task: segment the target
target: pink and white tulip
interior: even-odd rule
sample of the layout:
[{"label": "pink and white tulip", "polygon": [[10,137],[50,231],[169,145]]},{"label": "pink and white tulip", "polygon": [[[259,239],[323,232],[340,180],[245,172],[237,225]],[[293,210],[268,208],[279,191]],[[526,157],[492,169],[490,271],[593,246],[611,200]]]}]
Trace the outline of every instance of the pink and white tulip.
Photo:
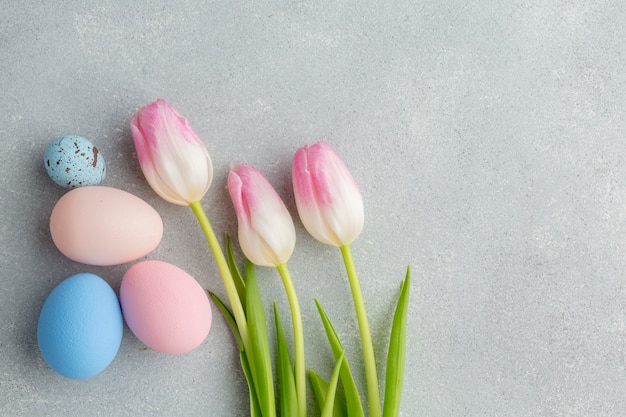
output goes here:
[{"label": "pink and white tulip", "polygon": [[228,188],[238,219],[238,237],[239,243],[246,257],[256,265],[276,267],[287,262],[295,247],[295,228],[291,217],[283,202],[274,189],[263,175],[255,168],[244,163],[233,168],[228,175]]},{"label": "pink and white tulip", "polygon": [[322,243],[339,247],[348,245],[357,238],[362,230],[364,222],[364,208],[362,196],[355,181],[342,160],[331,146],[322,141],[311,146],[307,145],[299,149],[295,154],[292,167],[293,185],[295,198],[298,212],[304,226],[311,235]]},{"label": "pink and white tulip", "polygon": [[163,99],[159,99],[154,102],[140,109],[131,119],[130,126],[140,166],[149,184],[157,194],[167,201],[180,205],[187,205],[201,200],[209,188],[212,180],[213,170],[211,159],[205,146],[194,131],[186,119]]}]

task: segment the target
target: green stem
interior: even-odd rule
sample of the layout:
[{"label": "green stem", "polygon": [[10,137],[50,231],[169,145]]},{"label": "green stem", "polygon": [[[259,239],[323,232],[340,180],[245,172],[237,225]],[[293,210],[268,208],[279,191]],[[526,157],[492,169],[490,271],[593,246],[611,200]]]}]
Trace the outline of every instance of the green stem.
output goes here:
[{"label": "green stem", "polygon": [[206,214],[199,201],[190,203],[190,206],[194,213],[204,233],[217,265],[219,271],[221,275],[226,292],[229,299],[245,351],[250,353],[249,346],[246,316],[238,294],[237,289],[232,276],[225,257],[220,245]]},{"label": "green stem", "polygon": [[374,353],[369,326],[361,290],[349,245],[344,245],[340,247],[349,281],[353,298],[361,339],[366,377],[370,417],[380,417],[380,403],[378,383]]},{"label": "green stem", "polygon": [[294,336],[294,359],[295,377],[296,393],[298,405],[299,417],[306,417],[306,380],[305,357],[303,329],[300,308],[293,283],[288,269],[286,264],[277,265],[277,269],[281,276],[290,306]]}]

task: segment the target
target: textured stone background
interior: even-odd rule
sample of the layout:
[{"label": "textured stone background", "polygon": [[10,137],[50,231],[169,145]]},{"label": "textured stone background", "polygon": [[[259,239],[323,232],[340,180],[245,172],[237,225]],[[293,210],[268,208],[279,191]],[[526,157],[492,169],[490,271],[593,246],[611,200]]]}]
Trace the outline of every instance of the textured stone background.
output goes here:
[{"label": "textured stone background", "polygon": [[[231,337],[217,310],[210,336],[200,348],[184,356],[168,356],[148,351],[127,329],[117,359],[100,376],[80,382],[63,379],[48,368],[39,355],[35,331],[39,311],[50,290],[64,278],[78,272],[97,272],[116,289],[128,265],[104,268],[79,265],[63,257],[51,243],[47,223],[50,210],[63,192],[47,178],[42,165],[43,150],[54,137],[73,132],[94,141],[109,165],[106,185],[126,189],[151,203],[163,217],[166,232],[161,246],[146,258],[169,261],[187,270],[208,288],[223,294],[217,271],[190,210],[161,201],[146,184],[136,162],[127,122],[139,107],[163,96],[188,118],[209,149],[215,165],[214,184],[203,202],[218,232],[236,233],[236,220],[224,185],[230,163],[249,162],[264,172],[296,215],[289,178],[291,158],[297,147],[323,139],[335,146],[361,186],[366,206],[366,227],[353,246],[379,359],[386,353],[387,335],[399,283],[409,262],[413,273],[402,416],[434,417],[463,416],[626,416],[626,84],[626,8],[621,1],[375,1],[237,2],[196,0],[123,2],[90,0],[55,2],[3,1],[0,17],[0,237],[0,416],[247,416],[247,392]],[[362,382],[356,324],[339,253],[312,240],[296,218],[298,245],[290,264],[304,313],[308,365],[327,377],[331,371],[330,354],[312,301],[315,296],[325,305],[345,343],[358,380]],[[286,316],[287,303],[275,270],[260,269],[261,290],[267,301],[276,300]]]}]

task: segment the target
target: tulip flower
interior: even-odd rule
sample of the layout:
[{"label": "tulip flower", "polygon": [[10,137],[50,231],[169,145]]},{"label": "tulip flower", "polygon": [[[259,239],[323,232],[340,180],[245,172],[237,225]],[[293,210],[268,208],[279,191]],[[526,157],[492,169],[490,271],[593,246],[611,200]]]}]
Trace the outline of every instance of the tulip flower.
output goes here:
[{"label": "tulip flower", "polygon": [[228,176],[228,189],[237,214],[239,243],[246,257],[257,265],[274,267],[286,263],[294,250],[296,237],[294,225],[290,215],[284,204],[274,189],[262,174],[254,167],[243,164],[237,166],[231,170]]},{"label": "tulip flower", "polygon": [[189,124],[187,120],[163,99],[158,100],[140,109],[131,120],[130,127],[141,168],[149,184],[157,194],[167,201],[180,205],[186,205],[201,200],[209,188],[211,183],[213,172],[212,163],[207,149]]},{"label": "tulip flower", "polygon": [[212,164],[208,151],[185,118],[162,98],[142,108],[131,118],[130,126],[140,166],[149,184],[160,197],[174,204],[190,206],[198,220],[213,254],[232,308],[232,314],[237,325],[239,336],[245,352],[251,352],[246,315],[230,268],[207,216],[200,202],[210,187],[213,171]]},{"label": "tulip flower", "polygon": [[310,146],[307,145],[297,150],[294,156],[292,168],[293,186],[297,208],[302,222],[309,233],[322,243],[340,247],[351,289],[361,338],[368,394],[370,417],[380,417],[380,402],[375,359],[369,326],[362,294],[349,244],[356,239],[362,230],[364,218],[363,200],[354,179],[341,159],[331,146],[322,141]]},{"label": "tulip flower", "polygon": [[331,146],[323,142],[300,148],[295,154],[292,167],[293,185],[297,209],[303,224],[309,233],[322,243],[339,247],[349,244],[358,237],[363,227],[364,219],[363,200],[355,181],[343,162]]},{"label": "tulip flower", "polygon": [[294,337],[295,377],[296,407],[298,416],[306,417],[306,374],[304,356],[304,340],[300,308],[290,274],[286,264],[294,249],[296,237],[294,224],[285,205],[267,179],[254,167],[245,164],[241,164],[231,169],[228,176],[228,187],[238,220],[238,231],[239,243],[246,257],[252,262],[261,266],[276,267],[281,276],[291,309]]}]

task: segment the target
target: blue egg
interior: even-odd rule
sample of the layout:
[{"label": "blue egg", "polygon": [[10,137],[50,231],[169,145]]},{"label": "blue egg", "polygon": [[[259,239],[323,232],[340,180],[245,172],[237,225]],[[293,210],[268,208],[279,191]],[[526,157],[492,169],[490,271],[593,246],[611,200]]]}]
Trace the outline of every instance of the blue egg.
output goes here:
[{"label": "blue egg", "polygon": [[96,275],[88,273],[80,273],[65,279],[51,292],[44,304],[39,317],[37,332],[38,342],[41,354],[50,367],[63,376],[73,379],[84,379],[92,377],[100,373],[111,363],[120,347],[123,331],[123,318],[118,298],[109,284]]},{"label": "blue egg", "polygon": [[78,187],[99,185],[106,178],[106,167],[104,159],[95,146],[89,141],[81,136],[71,135],[67,135],[54,139],[47,148],[44,154],[44,165],[47,173],[54,182],[62,187],[69,189]]}]

